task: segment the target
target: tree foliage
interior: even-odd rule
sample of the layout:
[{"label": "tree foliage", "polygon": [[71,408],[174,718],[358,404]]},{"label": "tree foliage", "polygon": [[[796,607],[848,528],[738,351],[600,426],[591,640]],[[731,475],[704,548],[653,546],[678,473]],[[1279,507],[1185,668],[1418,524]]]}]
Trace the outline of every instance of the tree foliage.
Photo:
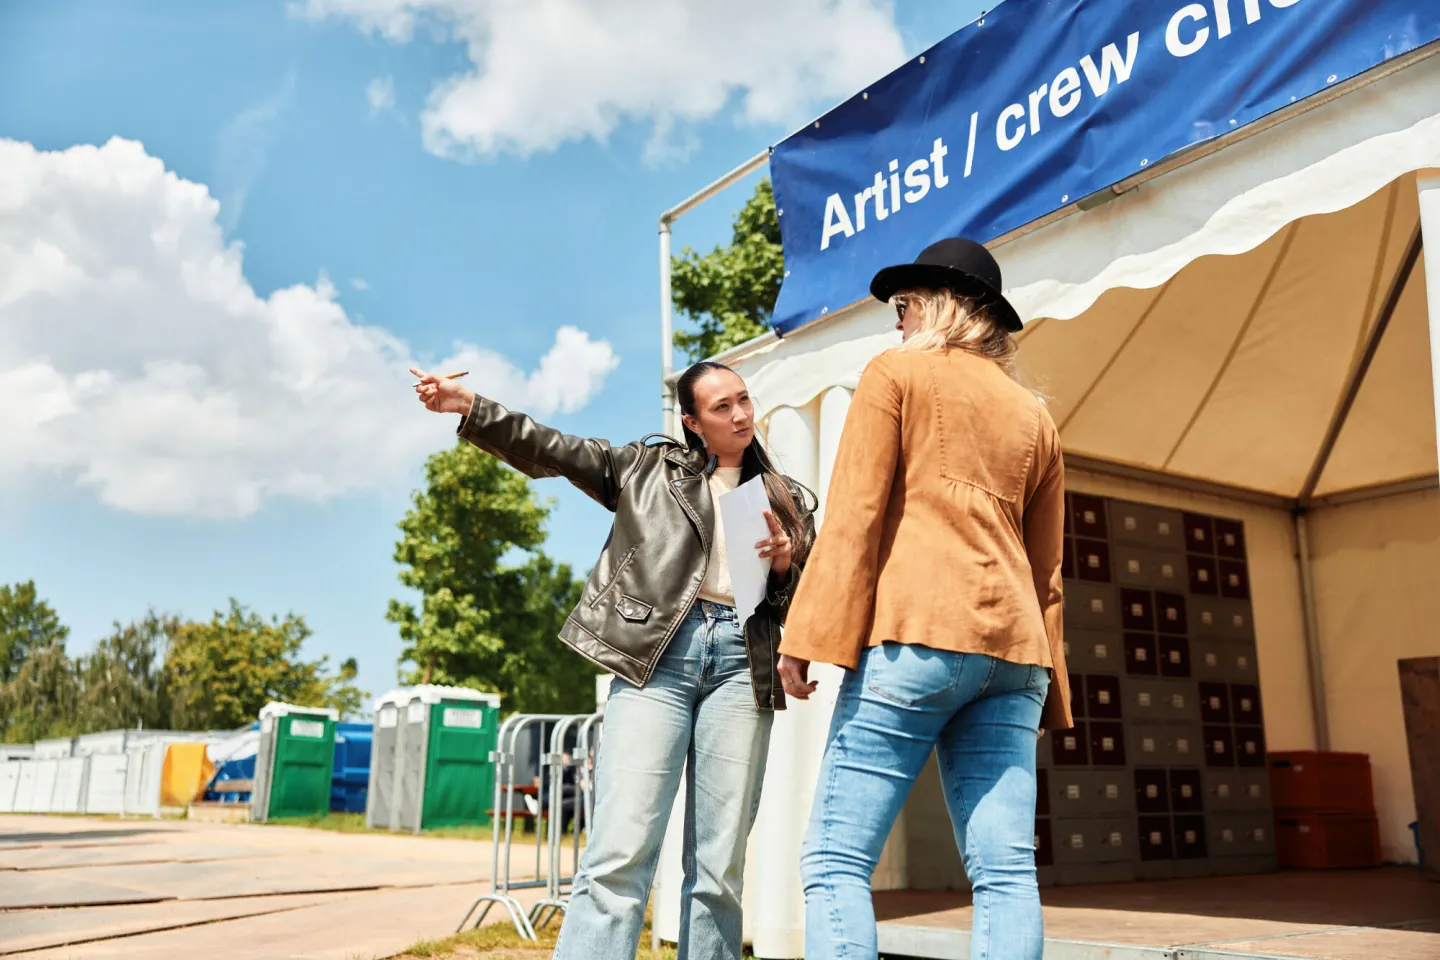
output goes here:
[{"label": "tree foliage", "polygon": [[231,729],[252,722],[266,701],[276,699],[307,706],[331,706],[348,716],[358,713],[366,695],[353,685],[358,670],[354,658],[347,659],[334,675],[327,673],[327,658],[306,662],[299,652],[310,631],[302,618],[294,615],[266,620],[232,599],[227,613],[216,612],[209,623],[193,623],[152,611],[125,626],[119,623],[86,654],[70,657],[64,645],[68,631],[47,604],[37,598],[33,584],[0,587],[0,629],[7,657],[17,650],[25,651],[0,684],[0,742],[24,742],[114,729],[163,728],[186,730]]},{"label": "tree foliage", "polygon": [[672,297],[675,307],[698,327],[695,332],[677,332],[673,341],[694,361],[717,354],[758,336],[768,328],[784,274],[780,229],[770,180],[764,178],[734,219],[731,244],[701,256],[688,247],[672,259]]},{"label": "tree foliage", "polygon": [[15,676],[32,653],[53,646],[63,646],[68,634],[68,628],[61,624],[54,610],[38,597],[34,581],[13,585],[0,585],[0,685],[8,682]]},{"label": "tree foliage", "polygon": [[208,623],[184,623],[177,628],[165,664],[165,680],[171,696],[174,728],[187,730],[236,728],[254,720],[265,703],[274,700],[305,706],[334,707],[343,714],[355,712],[365,695],[353,687],[354,661],[348,659],[336,676],[326,675],[327,656],[311,662],[299,658],[302,645],[312,632],[303,618],[291,613],[267,620],[231,598],[228,611],[216,611]]},{"label": "tree foliage", "polygon": [[115,623],[111,634],[99,641],[92,653],[75,659],[77,691],[75,716],[81,730],[94,731],[128,728],[167,728],[173,726],[171,693],[165,673],[165,662],[173,640],[182,625],[177,617],[159,615],[152,610],[143,618],[126,625]]},{"label": "tree foliage", "polygon": [[0,688],[0,739],[13,743],[23,743],[52,737],[71,736],[80,731],[76,707],[78,699],[75,664],[69,659],[61,642],[34,649],[7,683]]},{"label": "tree foliage", "polygon": [[549,508],[537,500],[527,479],[492,457],[464,443],[431,456],[426,465],[426,484],[399,525],[402,533],[395,552],[402,583],[422,594],[419,606],[392,599],[386,616],[397,625],[405,645],[402,656],[407,681],[452,684],[501,693],[507,710],[551,712],[584,710],[593,703],[594,677],[599,670],[561,644],[556,636],[583,589],[569,568],[540,553]]}]

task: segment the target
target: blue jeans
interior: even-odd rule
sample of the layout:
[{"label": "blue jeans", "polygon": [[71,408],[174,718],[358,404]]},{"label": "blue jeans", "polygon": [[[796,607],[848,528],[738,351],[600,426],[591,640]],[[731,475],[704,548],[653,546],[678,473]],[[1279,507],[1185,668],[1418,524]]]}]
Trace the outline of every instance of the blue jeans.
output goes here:
[{"label": "blue jeans", "polygon": [[684,872],[678,952],[680,960],[739,960],[742,953],[742,889],[746,843],[759,803],[773,714],[756,707],[743,637],[733,609],[702,601],[691,610],[643,689],[616,678],[606,704],[603,737],[597,759],[595,821],[575,879],[555,955],[559,960],[634,960],[663,838],[684,769],[687,780],[682,856]]},{"label": "blue jeans", "polygon": [[877,956],[876,925],[869,884],[890,830],[932,749],[938,753],[941,777],[956,839],[974,892],[971,960],[1041,960],[1043,931],[1033,849],[1036,794],[1035,758],[1038,726],[1051,675],[1046,668],[916,646],[889,643],[865,650],[857,670],[848,671],[840,690],[800,863],[806,899],[806,957],[821,960]]}]

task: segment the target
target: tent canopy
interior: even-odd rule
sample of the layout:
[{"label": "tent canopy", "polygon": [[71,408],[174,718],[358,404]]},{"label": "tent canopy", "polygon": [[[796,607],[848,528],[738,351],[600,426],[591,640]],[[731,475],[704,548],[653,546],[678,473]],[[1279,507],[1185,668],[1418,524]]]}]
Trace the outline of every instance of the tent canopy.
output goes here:
[{"label": "tent canopy", "polygon": [[[1409,482],[1435,482],[1437,453],[1416,171],[1440,167],[1440,62],[1428,48],[1365,86],[1271,125],[1246,139],[1119,189],[1115,201],[1064,217],[997,246],[1010,297],[1028,323],[1021,336],[1024,370],[1049,399],[1068,455],[1264,494],[1290,503]],[[802,407],[833,386],[853,387],[868,360],[897,341],[889,308],[863,302],[779,340],[765,337],[726,356],[748,379],[765,415],[780,407]]]}]

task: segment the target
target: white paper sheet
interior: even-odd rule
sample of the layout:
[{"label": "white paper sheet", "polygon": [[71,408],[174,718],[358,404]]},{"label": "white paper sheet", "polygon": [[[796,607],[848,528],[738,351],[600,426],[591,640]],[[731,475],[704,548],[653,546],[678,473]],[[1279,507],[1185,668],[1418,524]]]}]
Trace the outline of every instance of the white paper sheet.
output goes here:
[{"label": "white paper sheet", "polygon": [[758,476],[719,497],[722,529],[725,537],[728,564],[737,613],[742,623],[757,609],[765,596],[772,561],[768,558],[761,558],[755,544],[772,536],[763,513],[771,508],[762,478]]}]

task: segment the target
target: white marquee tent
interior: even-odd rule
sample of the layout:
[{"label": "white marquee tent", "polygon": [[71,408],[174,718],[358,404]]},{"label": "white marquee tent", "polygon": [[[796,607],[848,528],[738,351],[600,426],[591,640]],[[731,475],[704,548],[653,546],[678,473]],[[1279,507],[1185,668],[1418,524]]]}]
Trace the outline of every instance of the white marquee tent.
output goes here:
[{"label": "white marquee tent", "polygon": [[[1026,320],[1022,354],[1025,370],[1047,393],[1064,442],[1070,489],[1236,517],[1246,524],[1269,749],[1344,749],[1371,755],[1385,859],[1413,863],[1416,854],[1408,824],[1415,818],[1396,664],[1399,658],[1440,655],[1440,594],[1431,581],[1440,565],[1440,490],[1437,486],[1436,402],[1440,313],[1440,261],[1426,265],[1423,236],[1440,237],[1440,62],[1432,45],[1223,139],[1172,158],[1115,187],[1101,204],[1073,205],[993,243],[1011,298]],[[746,378],[761,407],[770,446],[793,475],[823,494],[852,391],[867,361],[898,342],[889,307],[865,301],[779,338],[769,334],[722,357]],[[761,813],[753,836],[745,918],[757,957],[800,957],[804,921],[797,858],[830,715],[823,698],[777,716]],[[904,832],[921,828],[901,817],[877,876],[877,888],[908,886]],[[679,870],[671,851],[661,863],[659,934],[673,939]],[[662,218],[662,255],[671,222],[691,201]],[[819,677],[833,698],[835,676]]]}]

